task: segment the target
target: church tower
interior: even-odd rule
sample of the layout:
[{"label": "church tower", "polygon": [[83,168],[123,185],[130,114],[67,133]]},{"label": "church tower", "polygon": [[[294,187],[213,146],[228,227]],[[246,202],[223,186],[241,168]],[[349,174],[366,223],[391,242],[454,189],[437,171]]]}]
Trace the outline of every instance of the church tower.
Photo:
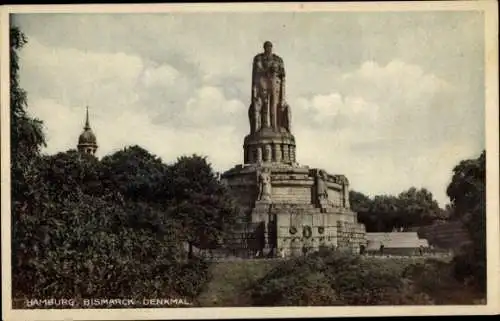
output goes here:
[{"label": "church tower", "polygon": [[89,122],[89,116],[88,107],[87,105],[86,112],[86,120],[84,128],[84,130],[80,136],[79,137],[77,148],[79,152],[94,155],[98,147],[96,137],[92,130],[91,129]]}]

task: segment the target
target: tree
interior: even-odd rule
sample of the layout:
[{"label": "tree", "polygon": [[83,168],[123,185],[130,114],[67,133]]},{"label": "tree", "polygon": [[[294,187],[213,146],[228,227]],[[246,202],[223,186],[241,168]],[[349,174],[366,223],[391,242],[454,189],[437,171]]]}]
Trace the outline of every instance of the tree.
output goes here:
[{"label": "tree", "polygon": [[105,188],[119,191],[127,200],[134,201],[139,201],[158,204],[164,202],[172,196],[170,191],[172,182],[171,179],[171,174],[167,165],[163,163],[161,159],[145,150],[141,146],[133,145],[125,148],[111,155],[105,156],[101,161],[102,166],[100,179]]},{"label": "tree", "polygon": [[353,190],[349,191],[349,197],[350,203],[352,210],[359,213],[362,212],[369,212],[371,206],[371,202],[372,202],[370,198],[364,194]]},{"label": "tree", "polygon": [[373,200],[370,211],[376,218],[376,224],[378,232],[390,232],[395,225],[395,221],[399,213],[398,200],[395,196],[389,195],[376,195]]},{"label": "tree", "polygon": [[395,227],[408,227],[426,225],[430,224],[443,216],[443,212],[440,208],[436,200],[434,200],[432,193],[425,188],[417,189],[414,187],[411,188],[403,192],[398,195],[398,207],[400,212],[394,223]]},{"label": "tree", "polygon": [[37,198],[32,198],[26,210],[16,215],[16,223],[13,229],[13,281],[14,297],[66,297],[83,298],[108,296],[123,297],[140,297],[146,295],[195,297],[208,278],[206,263],[196,260],[186,261],[177,223],[162,210],[144,201],[124,200],[117,189],[104,189],[99,182],[101,166],[95,157],[73,151],[40,157]]},{"label": "tree", "polygon": [[20,87],[19,80],[19,70],[20,66],[18,53],[27,42],[27,39],[17,26],[10,27],[10,109],[11,143],[11,159],[14,164],[19,164],[20,162],[27,163],[30,159],[39,154],[41,147],[45,147],[45,139],[42,126],[42,121],[28,116],[27,109],[27,93]]},{"label": "tree", "polygon": [[21,237],[29,238],[36,232],[36,227],[32,230],[24,232],[22,222],[32,222],[36,224],[36,220],[33,214],[39,204],[45,200],[46,192],[46,187],[40,173],[39,167],[42,162],[40,155],[41,148],[45,146],[45,136],[42,128],[43,124],[40,120],[30,117],[27,111],[27,94],[19,85],[19,70],[20,66],[18,53],[27,42],[27,38],[17,26],[11,26],[10,31],[10,123],[11,149],[11,206],[12,240],[11,252],[12,258],[13,286],[16,282],[16,277],[26,272],[18,270],[15,262],[21,259],[18,255],[27,245],[20,241]]},{"label": "tree", "polygon": [[363,224],[368,232],[373,232],[377,231],[379,221],[376,214],[371,211],[373,201],[370,198],[364,194],[353,190],[349,191],[349,197],[351,208],[353,211],[357,213],[358,221]]},{"label": "tree", "polygon": [[350,192],[351,208],[358,213],[358,220],[365,225],[367,232],[389,232],[396,228],[406,228],[410,227],[430,224],[437,220],[441,220],[445,218],[445,213],[440,207],[430,191],[424,188],[419,189],[412,187],[407,190],[402,192],[398,196],[388,195],[377,195],[372,199],[361,193],[353,191]]},{"label": "tree", "polygon": [[453,170],[453,175],[450,183],[447,189],[447,193],[450,198],[454,218],[462,221],[467,228],[472,241],[472,245],[465,249],[462,254],[456,257],[457,275],[462,278],[469,277],[473,277],[482,290],[486,290],[486,179],[486,151],[483,151],[477,159],[470,159],[461,161]]},{"label": "tree", "polygon": [[30,197],[36,195],[37,165],[41,149],[46,144],[43,129],[43,124],[40,120],[30,117],[27,112],[27,93],[20,87],[19,80],[19,70],[20,66],[18,53],[27,42],[27,39],[17,26],[11,26],[10,31],[10,118],[11,152],[11,183],[12,205],[12,213],[16,213],[26,207]]},{"label": "tree", "polygon": [[164,174],[168,167],[144,150],[135,146],[101,162],[93,156],[79,153],[73,150],[53,155],[41,156],[41,148],[46,144],[41,121],[29,117],[27,113],[27,93],[20,88],[18,78],[19,63],[17,52],[27,41],[19,28],[13,27],[11,31],[11,82],[12,226],[12,293],[14,298],[95,297],[111,297],[178,296],[195,297],[207,280],[208,267],[203,261],[195,260],[186,261],[178,233],[177,221],[169,218],[165,211],[154,203],[158,196],[155,191],[164,191],[170,176]]},{"label": "tree", "polygon": [[49,155],[43,156],[43,161],[39,167],[40,171],[48,185],[49,193],[54,196],[58,195],[60,201],[70,196],[73,190],[80,189],[86,194],[102,197],[112,192],[108,190],[106,193],[100,179],[101,165],[97,158],[92,155],[79,152],[75,150],[70,150],[65,152],[60,152],[54,155]]},{"label": "tree", "polygon": [[213,246],[221,241],[228,227],[234,223],[237,212],[237,208],[234,201],[225,187],[220,181],[205,157],[196,155],[179,157],[177,162],[171,166],[171,172],[173,176],[173,181],[171,185],[173,188],[173,206],[171,212],[172,217],[179,221],[182,227],[182,234],[189,245],[189,255],[192,256],[192,246]]}]

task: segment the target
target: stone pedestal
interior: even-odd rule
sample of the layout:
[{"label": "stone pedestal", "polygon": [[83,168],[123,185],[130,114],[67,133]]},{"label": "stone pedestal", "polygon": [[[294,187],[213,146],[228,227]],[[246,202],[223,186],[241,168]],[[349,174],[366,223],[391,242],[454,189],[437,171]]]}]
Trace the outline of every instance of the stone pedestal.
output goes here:
[{"label": "stone pedestal", "polygon": [[263,128],[255,133],[246,136],[244,142],[244,164],[263,163],[278,163],[291,164],[295,163],[295,139],[293,135],[285,131],[285,132],[280,131],[278,132],[274,131],[270,128]]},{"label": "stone pedestal", "polygon": [[[222,178],[245,209],[245,219],[257,229],[256,233],[264,233],[261,237],[265,245],[262,249],[265,255],[272,253],[283,254],[287,256],[296,256],[318,250],[321,246],[346,248],[355,253],[359,253],[360,244],[366,243],[364,236],[364,226],[357,222],[357,214],[349,209],[346,193],[348,189],[348,182],[343,175],[324,174],[324,185],[327,190],[326,198],[318,199],[317,182],[318,169],[312,169],[308,167],[281,163],[263,163],[259,164],[240,165],[222,174]],[[269,199],[258,200],[258,174],[263,171],[269,172],[271,177],[271,191]]]},{"label": "stone pedestal", "polygon": [[251,102],[249,108],[250,134],[245,137],[243,145],[244,154],[243,165],[238,165],[221,175],[222,180],[228,186],[240,205],[241,211],[239,220],[246,223],[254,240],[252,249],[260,251],[265,248],[270,253],[277,252],[286,255],[301,255],[317,249],[321,246],[346,246],[355,250],[363,240],[364,228],[357,223],[356,213],[350,211],[348,182],[344,175],[331,175],[322,170],[297,165],[295,137],[291,134],[291,107],[286,103],[285,90],[285,73],[283,59],[272,53],[272,44],[267,41],[264,45],[264,51],[253,58]]}]

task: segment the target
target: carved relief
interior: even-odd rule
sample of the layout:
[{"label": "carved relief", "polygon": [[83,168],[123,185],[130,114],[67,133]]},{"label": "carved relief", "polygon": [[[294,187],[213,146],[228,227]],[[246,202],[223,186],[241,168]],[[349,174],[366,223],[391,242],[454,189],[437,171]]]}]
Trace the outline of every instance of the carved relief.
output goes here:
[{"label": "carved relief", "polygon": [[289,151],[289,157],[291,162],[294,163],[295,163],[296,158],[295,151],[295,146],[291,145],[290,144]]},{"label": "carved relief", "polygon": [[258,200],[264,200],[268,201],[271,200],[271,175],[270,170],[266,168],[266,169],[262,170],[258,175],[258,188],[259,186],[258,195]]},{"label": "carved relief", "polygon": [[328,200],[328,188],[326,182],[326,174],[323,170],[319,170],[317,173],[316,178],[316,193],[318,202],[321,202],[325,200]]},{"label": "carved relief", "polygon": [[258,145],[255,149],[255,161],[258,162],[262,162],[262,148],[259,146]]},{"label": "carved relief", "polygon": [[264,162],[270,162],[272,159],[272,149],[270,144],[266,144],[264,147]]},{"label": "carved relief", "polygon": [[289,145],[285,144],[283,144],[282,147],[283,153],[282,158],[284,161],[288,161],[290,159],[289,156],[290,156],[289,151]]},{"label": "carved relief", "polygon": [[310,226],[304,226],[303,229],[303,236],[306,240],[307,239],[311,238],[312,234],[312,230]]},{"label": "carved relief", "polygon": [[274,159],[276,162],[280,162],[281,160],[282,153],[281,146],[279,144],[275,144],[274,147]]}]

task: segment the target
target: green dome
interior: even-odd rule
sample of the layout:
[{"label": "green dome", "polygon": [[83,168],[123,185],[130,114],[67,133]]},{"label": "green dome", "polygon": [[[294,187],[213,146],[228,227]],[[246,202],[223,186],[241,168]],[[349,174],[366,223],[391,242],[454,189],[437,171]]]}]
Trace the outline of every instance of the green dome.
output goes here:
[{"label": "green dome", "polygon": [[85,130],[79,137],[78,144],[81,145],[96,145],[97,143],[96,137],[94,133],[93,133],[91,129],[85,129]]},{"label": "green dome", "polygon": [[97,140],[95,135],[91,129],[89,122],[88,110],[88,106],[87,108],[86,117],[85,127],[84,125],[84,130],[79,137],[77,146],[78,150],[87,153],[95,153],[95,152],[97,148]]}]

